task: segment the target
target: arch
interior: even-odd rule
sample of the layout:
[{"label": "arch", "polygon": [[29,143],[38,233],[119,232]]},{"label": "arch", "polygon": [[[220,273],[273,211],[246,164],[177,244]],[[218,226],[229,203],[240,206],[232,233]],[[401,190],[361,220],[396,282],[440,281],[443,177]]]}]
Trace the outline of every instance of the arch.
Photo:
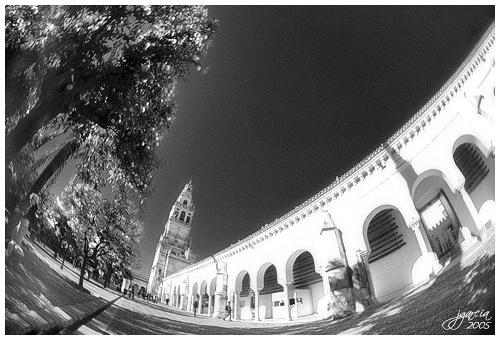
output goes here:
[{"label": "arch", "polygon": [[242,285],[243,277],[244,279],[245,275],[249,275],[249,272],[245,270],[241,270],[237,276],[236,275],[235,282],[235,290],[236,292],[240,292],[242,289],[243,288]]},{"label": "arch", "polygon": [[180,215],[180,218],[178,218],[182,221],[184,221],[186,213],[184,212],[186,211],[182,211]]},{"label": "arch", "polygon": [[[446,250],[453,247],[457,242],[460,243],[466,239],[470,238],[470,235],[478,236],[480,233],[479,227],[476,225],[475,218],[472,214],[477,213],[470,210],[461,194],[455,188],[450,187],[449,183],[444,180],[444,175],[438,170],[432,169],[421,174],[418,179],[418,185],[416,186],[412,197],[416,208],[424,224],[424,230],[429,235],[429,229],[425,225],[430,223],[425,221],[426,210],[431,209],[438,209],[434,204],[441,205],[446,210],[443,214],[443,222],[449,223],[453,226],[452,229],[460,233],[458,240],[447,237],[451,244],[446,246]],[[442,252],[436,240],[432,248],[437,255]],[[433,243],[431,234],[428,240]],[[444,242],[444,239],[438,242]],[[438,198],[441,203],[437,202]],[[436,235],[439,239],[441,237]]]},{"label": "arch", "polygon": [[469,143],[475,145],[482,153],[487,158],[489,154],[489,150],[482,141],[482,140],[477,137],[473,135],[468,134],[464,134],[457,138],[450,151],[451,154],[454,154],[458,147],[463,144]]},{"label": "arch", "polygon": [[209,294],[209,314],[212,315],[214,311],[215,303],[215,295],[217,279],[214,277],[211,281],[210,279]]},{"label": "arch", "polygon": [[200,285],[200,302],[199,306],[200,310],[200,314],[208,314],[209,300],[209,296],[207,286],[207,281],[204,280]]},{"label": "arch", "polygon": [[268,262],[261,265],[261,266],[257,272],[256,278],[257,288],[259,290],[261,290],[264,286],[264,277],[267,270],[270,266],[274,266],[272,263]]},{"label": "arch", "polygon": [[[313,254],[306,250],[298,250],[291,254],[286,263],[287,283],[292,283],[288,298],[291,309],[290,313],[293,320],[300,317],[318,313],[318,303],[324,296],[323,278],[320,274],[316,272],[316,266]],[[281,314],[285,315],[286,310],[280,310]],[[300,301],[300,308],[299,310],[297,301]]]},{"label": "arch", "polygon": [[417,188],[426,178],[435,176],[441,178],[450,188],[454,187],[452,183],[446,175],[442,171],[435,169],[430,169],[423,172],[423,173],[419,175],[413,184],[411,191],[411,197],[414,198],[416,194],[416,190]]},{"label": "arch", "polygon": [[273,307],[276,302],[275,299],[277,298],[275,293],[279,293],[285,291],[282,285],[278,283],[277,277],[277,270],[275,265],[271,263],[266,263],[260,267],[257,278],[259,293],[259,306],[255,306],[259,309],[259,318],[272,319],[273,317]]},{"label": "arch", "polygon": [[414,283],[412,270],[415,263],[421,255],[420,249],[415,234],[408,226],[400,210],[391,205],[381,205],[368,214],[363,227],[363,235],[367,249],[367,256],[370,268],[369,273],[375,297],[379,300],[383,300],[388,299],[396,295],[401,291]]},{"label": "arch", "polygon": [[281,281],[288,283],[294,282],[293,281],[293,265],[295,261],[302,253],[306,252],[310,254],[314,260],[315,266],[316,266],[315,271],[318,267],[317,260],[318,258],[317,251],[314,249],[301,248],[301,249],[295,251],[291,253],[288,257],[286,261],[285,270],[285,278],[281,278]]},{"label": "arch", "polygon": [[198,284],[199,283],[195,282],[192,287],[192,295],[197,295],[198,293]]},{"label": "arch", "polygon": [[464,188],[469,195],[478,213],[481,224],[487,228],[491,227],[494,223],[495,219],[494,209],[495,201],[495,161],[493,157],[488,157],[488,151],[481,141],[473,136],[466,135],[460,137],[455,143],[453,150],[453,159],[456,165],[463,175],[465,179]]},{"label": "arch", "polygon": [[253,314],[255,307],[255,294],[250,284],[250,275],[248,271],[242,269],[236,277],[235,288],[236,293],[238,293],[238,305],[233,307],[236,308],[235,313],[236,316],[246,320],[250,320],[254,318]]},{"label": "arch", "polygon": [[389,209],[393,209],[398,210],[394,205],[389,204],[385,204],[379,206],[375,208],[369,213],[365,219],[363,226],[363,237],[365,242],[367,253],[368,256],[371,252],[371,248],[370,245],[368,241],[368,237],[367,235],[369,224],[374,217],[379,213],[382,211]]},{"label": "arch", "polygon": [[213,295],[215,293],[216,289],[216,278],[214,278],[209,282],[211,282],[210,284],[209,291],[210,295]]}]

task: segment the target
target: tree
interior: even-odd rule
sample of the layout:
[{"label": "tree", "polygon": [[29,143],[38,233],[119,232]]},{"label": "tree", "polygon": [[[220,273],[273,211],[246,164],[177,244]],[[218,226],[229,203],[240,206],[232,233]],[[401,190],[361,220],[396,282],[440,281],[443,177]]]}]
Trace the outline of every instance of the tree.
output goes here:
[{"label": "tree", "polygon": [[104,197],[102,193],[90,185],[73,181],[64,189],[60,199],[61,204],[70,216],[69,222],[72,232],[82,256],[82,265],[79,282],[79,288],[83,287],[84,274],[90,261],[95,269],[100,261],[108,261],[114,264],[121,262],[131,265],[138,255],[137,247],[142,229],[142,225],[139,221],[126,217],[134,213],[123,214],[119,206],[112,201]]},{"label": "tree", "polygon": [[109,243],[104,251],[102,252],[101,259],[102,266],[106,274],[104,285],[104,287],[107,287],[113,274],[127,267],[135,267],[140,258],[140,252],[138,246],[142,228],[142,223],[136,219],[128,220],[128,221],[123,217],[117,226],[109,231],[112,232]]},{"label": "tree", "polygon": [[95,247],[98,236],[97,233],[105,224],[103,210],[104,199],[101,193],[88,185],[78,183],[71,181],[61,194],[60,200],[65,209],[70,215],[69,223],[72,228],[74,237],[83,257],[79,281],[79,288],[83,288],[83,283],[85,272],[87,268],[87,264],[91,254]]},{"label": "tree", "polygon": [[[137,125],[128,133],[132,123],[140,123],[136,118],[152,118],[144,120],[146,125],[166,124],[170,104],[168,98],[177,80],[185,78],[192,68],[200,66],[201,57],[206,53],[211,37],[215,30],[215,22],[208,17],[207,9],[197,6],[32,6],[7,6],[6,11],[6,78],[7,88],[24,93],[25,98],[31,98],[31,105],[8,101],[6,112],[9,121],[17,121],[6,137],[6,163],[10,161],[38,130],[59,115],[59,123],[78,122],[88,126],[80,126],[83,135],[91,122],[104,129],[115,132],[123,140],[135,145],[155,136],[149,129],[143,135]],[[28,114],[20,113],[28,106]],[[24,84],[20,88],[15,84]],[[26,84],[32,85],[26,90]]]},{"label": "tree", "polygon": [[[151,193],[153,175],[161,163],[156,154],[156,150],[165,132],[172,124],[174,115],[173,93],[177,82],[186,78],[192,69],[201,69],[201,59],[206,53],[217,26],[204,7],[195,6],[6,6],[6,98],[6,165],[10,163],[40,130],[58,131],[73,139],[59,149],[65,155],[55,159],[40,176],[33,191],[44,185],[70,157],[77,157],[80,178],[99,187],[104,185],[104,179],[118,184],[123,196],[127,187],[136,189],[142,199]],[[26,197],[18,202],[21,219],[29,208]]]}]

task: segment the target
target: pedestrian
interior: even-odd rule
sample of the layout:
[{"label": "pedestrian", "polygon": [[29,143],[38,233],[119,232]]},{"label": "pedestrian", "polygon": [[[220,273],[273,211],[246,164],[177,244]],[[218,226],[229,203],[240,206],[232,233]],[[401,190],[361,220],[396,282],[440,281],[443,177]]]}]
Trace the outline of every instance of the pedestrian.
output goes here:
[{"label": "pedestrian", "polygon": [[231,321],[231,306],[229,300],[225,308],[226,314],[223,319],[225,321],[228,316],[229,316],[229,321]]},{"label": "pedestrian", "polygon": [[198,306],[199,302],[198,304],[198,299],[196,298],[193,303],[193,309],[195,318],[196,316]]}]

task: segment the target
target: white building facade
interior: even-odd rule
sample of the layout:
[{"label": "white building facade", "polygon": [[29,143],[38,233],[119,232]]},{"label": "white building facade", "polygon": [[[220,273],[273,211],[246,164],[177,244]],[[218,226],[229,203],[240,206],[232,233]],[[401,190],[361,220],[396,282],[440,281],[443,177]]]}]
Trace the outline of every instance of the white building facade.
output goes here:
[{"label": "white building facade", "polygon": [[175,307],[191,311],[193,298],[199,299],[202,314],[218,317],[224,314],[224,306],[230,300],[236,318],[249,320],[278,319],[292,320],[312,314],[340,316],[363,310],[367,305],[390,299],[432,278],[442,267],[443,259],[462,245],[482,241],[488,229],[495,226],[495,156],[494,129],[495,114],[494,47],[494,23],[458,70],[433,98],[387,141],[340,178],[289,213],[264,226],[248,237],[208,258],[162,278],[158,290],[161,301]]}]

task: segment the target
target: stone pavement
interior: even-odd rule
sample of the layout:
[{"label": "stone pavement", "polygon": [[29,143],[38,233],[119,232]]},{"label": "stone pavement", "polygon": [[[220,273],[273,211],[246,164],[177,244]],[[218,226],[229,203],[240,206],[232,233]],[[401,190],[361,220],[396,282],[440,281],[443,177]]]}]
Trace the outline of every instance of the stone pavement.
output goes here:
[{"label": "stone pavement", "polygon": [[5,334],[54,334],[97,314],[122,297],[119,293],[104,289],[96,282],[85,280],[84,285],[85,293],[77,290],[76,285],[80,273],[67,262],[63,271],[60,267],[62,262],[53,258],[53,253],[46,250],[35,242],[25,240],[23,247],[25,258],[17,259],[10,257],[6,259],[6,283]]}]

